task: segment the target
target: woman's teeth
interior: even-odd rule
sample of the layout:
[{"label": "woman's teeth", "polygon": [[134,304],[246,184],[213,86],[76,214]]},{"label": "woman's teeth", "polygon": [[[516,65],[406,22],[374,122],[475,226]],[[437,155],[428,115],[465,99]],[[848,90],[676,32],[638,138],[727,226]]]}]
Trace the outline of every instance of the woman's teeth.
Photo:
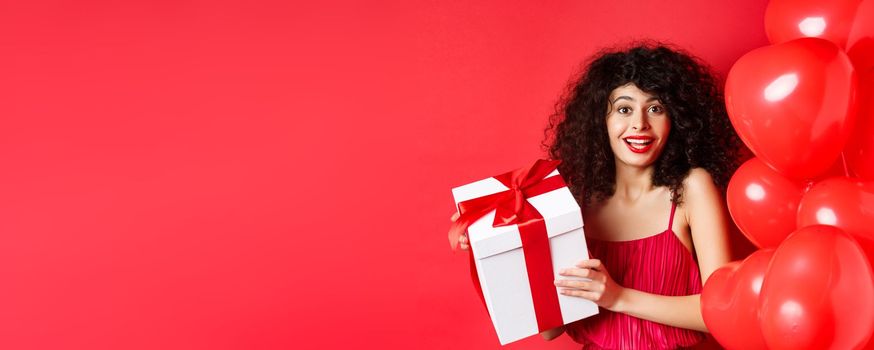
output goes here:
[{"label": "woman's teeth", "polygon": [[638,145],[642,146],[647,145],[653,142],[653,140],[632,139],[631,139],[625,139],[626,142],[633,145]]}]

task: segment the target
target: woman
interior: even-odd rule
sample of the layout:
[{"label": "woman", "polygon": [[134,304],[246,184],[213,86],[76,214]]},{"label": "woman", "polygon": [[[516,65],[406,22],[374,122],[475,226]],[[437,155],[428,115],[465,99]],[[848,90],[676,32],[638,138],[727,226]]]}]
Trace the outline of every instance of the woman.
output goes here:
[{"label": "woman", "polygon": [[[707,336],[700,309],[700,294],[703,283],[712,272],[729,261],[728,218],[722,196],[731,174],[736,168],[739,143],[728,119],[716,81],[704,64],[687,54],[660,44],[641,44],[625,50],[602,52],[594,57],[558,105],[549,127],[552,137],[547,148],[551,157],[562,161],[559,169],[583,209],[586,236],[591,258],[561,271],[561,275],[573,278],[555,280],[561,294],[592,300],[602,309],[598,315],[541,333],[544,338],[551,340],[565,332],[586,349],[671,349],[699,345]],[[460,240],[466,249],[466,237]]]}]

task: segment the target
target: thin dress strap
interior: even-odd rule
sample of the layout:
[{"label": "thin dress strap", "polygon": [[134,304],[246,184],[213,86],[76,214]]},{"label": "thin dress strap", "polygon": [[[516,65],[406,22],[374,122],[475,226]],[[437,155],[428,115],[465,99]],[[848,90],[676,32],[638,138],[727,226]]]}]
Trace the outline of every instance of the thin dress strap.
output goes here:
[{"label": "thin dress strap", "polygon": [[672,202],[672,206],[670,216],[668,228],[667,230],[672,230],[672,225],[674,217],[676,207],[676,203]]}]

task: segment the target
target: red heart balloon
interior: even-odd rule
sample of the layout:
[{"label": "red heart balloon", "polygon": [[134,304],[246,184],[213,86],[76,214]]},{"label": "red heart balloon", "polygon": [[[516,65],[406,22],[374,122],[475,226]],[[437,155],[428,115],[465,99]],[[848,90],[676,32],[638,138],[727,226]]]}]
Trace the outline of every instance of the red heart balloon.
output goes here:
[{"label": "red heart balloon", "polygon": [[[874,180],[874,103],[870,103],[874,100],[874,66],[868,70],[859,74],[860,79],[859,88],[859,101],[864,101],[859,106],[856,123],[851,136],[844,150],[844,154],[849,168],[854,175],[862,179],[869,180]],[[872,55],[874,55],[874,39],[871,39],[872,43]],[[874,58],[871,63],[874,64]],[[873,0],[870,4],[874,4]]]},{"label": "red heart balloon", "polygon": [[765,14],[765,29],[770,43],[780,43],[799,38],[808,37],[818,37],[831,41],[840,47],[844,47],[847,42],[857,8],[861,0],[771,0],[768,5]]},{"label": "red heart balloon", "polygon": [[846,46],[846,51],[854,65],[857,72],[867,72],[874,68],[874,1],[870,0],[865,0],[858,6],[852,28],[850,32]]},{"label": "red heart balloon", "polygon": [[798,208],[797,227],[801,228],[813,225],[828,225],[838,227],[855,238],[868,257],[870,262],[874,265],[874,182],[859,181],[844,177],[835,177],[818,182],[803,196]]},{"label": "red heart balloon", "polygon": [[702,315],[707,328],[718,342],[727,349],[768,349],[758,322],[759,295],[767,267],[775,250],[757,250],[741,262],[739,261],[732,262],[714,271],[706,281],[701,296]]},{"label": "red heart balloon", "polygon": [[797,208],[804,192],[804,185],[786,178],[767,166],[759,159],[754,157],[739,167],[732,177],[728,185],[726,198],[730,214],[740,230],[753,244],[760,248],[775,248],[790,234],[796,229],[796,218]]},{"label": "red heart balloon", "polygon": [[729,72],[726,84],[726,105],[732,124],[745,144],[764,162],[785,176],[800,180],[813,178],[825,171],[837,160],[851,132],[856,112],[855,92],[857,83],[850,59],[834,44],[826,40],[814,38],[803,38],[754,50],[739,59]]},{"label": "red heart balloon", "polygon": [[874,278],[871,267],[860,247],[850,235],[833,226],[816,225],[803,228],[790,235],[775,251],[765,275],[760,295],[760,321],[762,333],[769,348],[774,349],[860,349],[866,344],[874,331]]}]

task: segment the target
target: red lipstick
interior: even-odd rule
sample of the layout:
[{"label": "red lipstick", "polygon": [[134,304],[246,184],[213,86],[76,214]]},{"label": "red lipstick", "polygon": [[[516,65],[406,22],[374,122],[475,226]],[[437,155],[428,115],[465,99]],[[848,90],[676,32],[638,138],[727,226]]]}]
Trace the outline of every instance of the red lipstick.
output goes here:
[{"label": "red lipstick", "polygon": [[650,150],[654,142],[654,138],[649,136],[637,135],[624,137],[623,140],[631,151],[635,153],[644,153]]}]

